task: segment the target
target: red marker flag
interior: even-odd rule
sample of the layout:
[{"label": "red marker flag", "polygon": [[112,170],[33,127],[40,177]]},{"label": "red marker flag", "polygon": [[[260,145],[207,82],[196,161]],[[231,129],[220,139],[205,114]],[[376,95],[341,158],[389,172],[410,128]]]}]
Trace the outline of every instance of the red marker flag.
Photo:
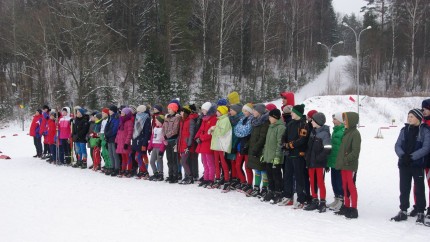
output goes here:
[{"label": "red marker flag", "polygon": [[355,102],[355,100],[351,95],[349,98],[350,101]]}]

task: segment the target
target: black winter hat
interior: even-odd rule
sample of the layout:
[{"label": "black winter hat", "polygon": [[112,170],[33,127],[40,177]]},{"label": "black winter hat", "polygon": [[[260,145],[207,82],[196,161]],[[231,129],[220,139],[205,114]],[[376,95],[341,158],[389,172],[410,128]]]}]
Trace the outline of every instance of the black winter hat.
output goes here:
[{"label": "black winter hat", "polygon": [[300,117],[302,117],[304,112],[305,105],[303,104],[299,104],[301,105],[296,105],[292,108],[292,112],[293,112],[299,116]]},{"label": "black winter hat", "polygon": [[50,112],[50,116],[54,116],[52,117],[57,118],[57,113],[55,111],[51,111],[53,112]]},{"label": "black winter hat", "polygon": [[41,109],[37,109],[37,112],[39,112],[39,114],[42,114],[42,110]]},{"label": "black winter hat", "polygon": [[413,114],[421,123],[422,121],[424,117],[424,116],[421,110],[419,109],[413,109],[409,111],[408,114]]},{"label": "black winter hat", "polygon": [[422,108],[425,109],[423,108],[430,110],[430,99],[425,99],[427,100],[423,100],[422,103]]},{"label": "black winter hat", "polygon": [[274,118],[278,120],[281,118],[281,112],[280,110],[276,108],[277,109],[274,109],[269,112],[269,116]]},{"label": "black winter hat", "polygon": [[189,106],[192,112],[195,113],[197,112],[197,108],[195,104],[190,104]]},{"label": "black winter hat", "polygon": [[47,105],[43,105],[42,110],[48,109],[49,111],[50,109],[48,105]]},{"label": "black winter hat", "polygon": [[243,105],[239,104],[234,104],[230,106],[230,109],[234,110],[236,113],[240,113],[242,111]]},{"label": "black winter hat", "polygon": [[320,112],[317,112],[319,113],[315,113],[312,117],[312,121],[313,119],[319,126],[323,126],[326,122],[326,118],[324,114]]},{"label": "black winter hat", "polygon": [[156,105],[155,104],[153,108],[159,110],[157,111],[161,112],[163,111],[163,107],[161,105],[157,104]]},{"label": "black winter hat", "polygon": [[98,113],[94,115],[96,119],[97,118],[99,120],[103,119],[102,118],[102,113]]},{"label": "black winter hat", "polygon": [[119,112],[118,111],[118,109],[115,105],[111,105],[109,108],[109,110],[113,111],[115,113]]}]

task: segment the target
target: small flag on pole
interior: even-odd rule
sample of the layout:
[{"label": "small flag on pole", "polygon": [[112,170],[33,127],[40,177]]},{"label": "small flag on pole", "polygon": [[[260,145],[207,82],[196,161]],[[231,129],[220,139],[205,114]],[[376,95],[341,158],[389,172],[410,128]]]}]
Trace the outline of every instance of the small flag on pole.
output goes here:
[{"label": "small flag on pole", "polygon": [[350,101],[355,102],[355,100],[351,95],[349,98]]}]

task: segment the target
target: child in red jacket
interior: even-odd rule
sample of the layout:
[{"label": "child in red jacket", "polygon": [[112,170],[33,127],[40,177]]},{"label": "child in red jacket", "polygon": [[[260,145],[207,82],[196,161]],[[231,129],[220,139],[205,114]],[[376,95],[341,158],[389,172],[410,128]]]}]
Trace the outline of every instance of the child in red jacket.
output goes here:
[{"label": "child in red jacket", "polygon": [[47,123],[46,135],[45,138],[46,144],[48,144],[50,149],[51,155],[52,153],[51,157],[47,160],[49,163],[56,162],[57,148],[56,141],[57,143],[57,126],[56,121],[57,117],[57,113],[51,110],[50,114],[49,119]]},{"label": "child in red jacket", "polygon": [[185,178],[178,184],[193,184],[193,179],[190,166],[190,153],[194,152],[194,148],[193,143],[194,143],[195,127],[195,119],[197,114],[193,113],[190,107],[187,105],[182,108],[180,113],[182,118],[180,125],[178,142],[177,147],[180,154],[181,160],[181,165],[183,166],[185,173]]},{"label": "child in red jacket", "polygon": [[33,137],[34,143],[36,150],[36,155],[33,156],[35,159],[36,157],[41,158],[42,156],[42,149],[41,136],[39,133],[41,123],[43,118],[41,109],[38,109],[33,117],[32,123],[31,123],[29,135]]}]

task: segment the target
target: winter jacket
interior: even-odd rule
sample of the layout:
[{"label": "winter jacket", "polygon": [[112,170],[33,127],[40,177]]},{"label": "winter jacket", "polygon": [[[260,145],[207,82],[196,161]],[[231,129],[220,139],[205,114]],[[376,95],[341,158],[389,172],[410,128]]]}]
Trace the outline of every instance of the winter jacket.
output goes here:
[{"label": "winter jacket", "polygon": [[[131,143],[133,132],[134,125],[133,123],[133,119],[131,114],[123,116],[120,117],[120,123],[117,134],[115,140],[116,145],[117,145],[116,149],[116,153],[121,154],[127,154],[131,153],[132,147],[131,148]],[[123,146],[127,145],[127,147]]]},{"label": "winter jacket", "polygon": [[178,136],[179,132],[179,127],[181,119],[181,117],[180,115],[175,113],[174,115],[168,114],[165,117],[165,119],[163,125],[163,130],[165,135],[165,139],[168,140],[176,140]]},{"label": "winter jacket", "polygon": [[118,130],[120,121],[119,118],[119,114],[114,114],[110,116],[109,117],[104,130],[105,138],[108,143],[115,143],[115,139],[117,135]]},{"label": "winter jacket", "polygon": [[70,112],[70,108],[66,107],[62,108],[65,109],[66,109],[67,114],[66,115],[61,117],[59,121],[59,127],[60,135],[60,139],[69,139],[71,136],[71,121]]},{"label": "winter jacket", "polygon": [[213,153],[212,149],[211,151],[211,146],[212,134],[207,131],[212,127],[215,126],[217,122],[217,118],[215,114],[216,110],[216,106],[212,106],[206,115],[202,118],[202,122],[200,127],[195,136],[195,139],[200,139],[200,144],[198,144],[196,149],[196,153],[209,154]]},{"label": "winter jacket", "polygon": [[[430,153],[424,158],[425,160],[425,168],[430,168]],[[426,123],[429,128],[430,126],[430,116],[426,116],[428,117],[424,117],[424,122]]]},{"label": "winter jacket", "polygon": [[42,116],[43,116],[40,126],[39,133],[41,135],[45,135],[48,133],[44,131],[47,131],[47,125],[49,118],[49,114],[46,112],[42,112]]},{"label": "winter jacket", "polygon": [[195,129],[195,119],[198,115],[194,113],[188,116],[185,120],[181,120],[180,125],[178,141],[177,147],[179,153],[185,152],[185,149],[188,148],[190,152],[194,152],[194,137],[196,132]]},{"label": "winter jacket", "polygon": [[343,124],[336,126],[333,129],[332,137],[331,138],[331,142],[332,148],[330,154],[328,158],[327,167],[334,168],[335,168],[336,163],[336,159],[339,149],[344,134],[345,128]]},{"label": "winter jacket", "polygon": [[395,151],[399,159],[398,164],[399,167],[407,167],[405,166],[414,167],[419,167],[424,168],[426,165],[426,159],[430,152],[430,130],[428,126],[424,123],[418,127],[414,127],[418,129],[418,134],[416,137],[414,148],[412,153],[410,153],[412,160],[412,164],[407,164],[402,158],[403,154],[408,154],[406,147],[408,142],[407,137],[409,132],[412,127],[406,123],[404,128],[402,128],[399,136],[395,145]]},{"label": "winter jacket", "polygon": [[[292,120],[286,125],[286,129],[283,138],[283,148],[287,150],[289,157],[304,157],[307,146],[309,135],[309,128],[305,118],[304,117],[298,120]],[[285,146],[288,145],[288,147]]]},{"label": "winter jacket", "polygon": [[87,136],[89,129],[89,116],[87,115],[83,115],[85,116],[78,118],[77,116],[75,119],[73,125],[73,134],[72,132],[73,141],[79,143],[87,143]]},{"label": "winter jacket", "polygon": [[242,155],[248,155],[249,145],[249,140],[251,135],[252,127],[251,123],[253,118],[252,114],[249,117],[243,116],[238,123],[234,128],[234,133],[238,138],[238,140],[236,148],[238,152]]},{"label": "winter jacket", "polygon": [[229,119],[227,115],[227,114],[217,117],[217,122],[215,128],[212,133],[211,148],[211,150],[218,151],[222,151],[228,153],[232,152],[231,151],[232,139],[232,127]]},{"label": "winter jacket", "polygon": [[148,144],[150,139],[152,130],[151,127],[151,120],[149,114],[145,112],[141,113],[137,113],[135,119],[133,131],[132,145],[132,149],[135,151],[141,151],[143,146],[147,148],[148,148]]},{"label": "winter jacket", "polygon": [[359,120],[358,114],[354,112],[347,112],[343,114],[343,119],[347,121],[349,126],[348,128],[345,128],[344,136],[343,136],[336,160],[336,164],[335,168],[338,170],[345,170],[358,171],[359,156],[361,147],[361,137],[360,133],[357,129],[357,125]]},{"label": "winter jacket", "polygon": [[[91,135],[94,131],[95,122],[90,120],[89,123],[89,127],[86,137],[86,138],[89,143],[90,138],[90,133]],[[88,143],[88,148],[89,146],[89,145]]]},{"label": "winter jacket", "polygon": [[261,170],[265,170],[264,165],[260,160],[260,159],[263,154],[263,150],[266,139],[267,132],[270,124],[269,121],[269,117],[268,113],[266,113],[258,118],[254,118],[251,123],[252,127],[251,135],[249,141],[248,162],[247,167],[253,169]]},{"label": "winter jacket", "polygon": [[55,144],[56,140],[56,132],[57,132],[55,120],[51,119],[50,118],[47,122],[46,134],[45,138],[46,144]]},{"label": "winter jacket", "polygon": [[40,114],[38,115],[34,115],[30,126],[30,130],[29,135],[33,137],[40,138],[41,136],[40,132],[39,134],[40,127],[43,117],[44,116]]},{"label": "winter jacket", "polygon": [[101,147],[101,140],[100,135],[102,119],[94,122],[93,130],[88,134],[89,139],[88,143],[90,148],[99,147]]},{"label": "winter jacket", "polygon": [[327,165],[327,160],[329,155],[331,151],[331,142],[330,129],[326,124],[318,128],[314,128],[311,133],[309,138],[305,157],[307,168],[325,168]]},{"label": "winter jacket", "polygon": [[277,164],[282,164],[284,156],[281,148],[282,137],[286,129],[284,124],[282,120],[277,120],[274,124],[270,124],[267,132],[265,144],[263,152],[263,162],[269,163],[273,163],[273,162],[275,158],[279,159],[279,163]]},{"label": "winter jacket", "polygon": [[240,113],[238,113],[234,116],[229,116],[229,118],[232,128],[232,144],[231,153],[227,154],[226,157],[229,160],[235,160],[236,158],[236,154],[238,151],[238,149],[237,148],[240,140],[239,139],[236,135],[234,131],[235,128],[240,121],[244,115],[241,111]]},{"label": "winter jacket", "polygon": [[154,148],[158,148],[160,150],[158,151],[164,152],[166,148],[167,144],[167,142],[164,137],[164,133],[162,127],[157,127],[156,125],[153,129],[150,140],[148,144],[148,151],[152,151]]}]

